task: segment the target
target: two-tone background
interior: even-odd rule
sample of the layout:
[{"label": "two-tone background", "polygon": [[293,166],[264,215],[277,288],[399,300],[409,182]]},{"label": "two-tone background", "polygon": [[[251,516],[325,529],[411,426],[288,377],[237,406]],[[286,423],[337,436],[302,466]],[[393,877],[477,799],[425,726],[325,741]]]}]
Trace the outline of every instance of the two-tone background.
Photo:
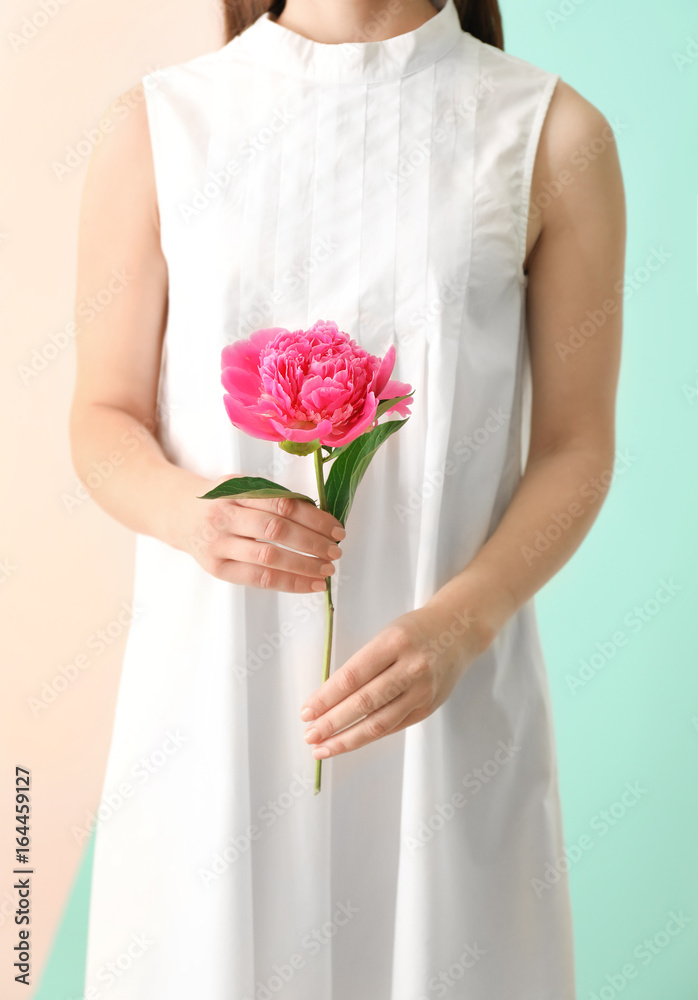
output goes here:
[{"label": "two-tone background", "polygon": [[[502,0],[507,50],[558,74],[602,110],[614,128],[625,179],[629,224],[624,298],[625,336],[619,394],[615,479],[600,516],[578,553],[536,599],[554,701],[567,850],[542,876],[537,892],[555,892],[556,868],[571,870],[580,1000],[695,1000],[698,995],[698,526],[698,8],[692,0],[666,0],[661,5],[613,0]],[[214,1],[155,0],[104,5],[85,0],[8,0],[0,12],[0,301],[4,358],[0,370],[2,514],[0,521],[0,633],[2,637],[0,809],[0,995],[75,1000],[83,997],[83,967],[92,846],[91,823],[101,788],[130,609],[133,538],[84,496],[70,464],[66,418],[74,376],[73,315],[78,203],[88,162],[106,106],[147,72],[210,51],[222,42],[222,18]],[[33,988],[14,984],[13,789],[16,764],[32,770]],[[115,282],[88,308],[108,308]],[[564,330],[561,339],[582,343]]]}]

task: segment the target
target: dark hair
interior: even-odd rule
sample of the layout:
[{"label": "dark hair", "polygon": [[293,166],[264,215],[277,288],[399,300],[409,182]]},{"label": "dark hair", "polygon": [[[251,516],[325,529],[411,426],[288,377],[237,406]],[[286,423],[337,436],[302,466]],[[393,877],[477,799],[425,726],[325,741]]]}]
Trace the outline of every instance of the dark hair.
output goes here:
[{"label": "dark hair", "polygon": [[[480,40],[497,48],[504,49],[502,21],[498,0],[454,0],[462,28]],[[285,0],[223,0],[226,36],[226,41],[230,41],[258,19],[262,15],[269,11],[275,18],[284,10]]]}]

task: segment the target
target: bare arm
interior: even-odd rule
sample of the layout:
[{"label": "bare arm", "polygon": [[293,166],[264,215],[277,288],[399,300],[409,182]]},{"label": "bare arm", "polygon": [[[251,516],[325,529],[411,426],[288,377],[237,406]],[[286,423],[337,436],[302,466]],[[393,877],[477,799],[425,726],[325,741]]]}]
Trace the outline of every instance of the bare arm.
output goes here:
[{"label": "bare arm", "polygon": [[[167,310],[167,267],[161,250],[153,168],[142,87],[129,92],[136,101],[127,117],[93,152],[83,190],[79,224],[76,312],[77,375],[70,419],[72,455],[77,472],[86,484],[96,466],[112,470],[93,491],[94,499],[115,518],[134,530],[173,542],[173,525],[161,523],[162,507],[153,500],[161,489],[197,488],[201,483],[169,464],[154,436],[157,383]],[[116,289],[106,307],[90,310],[80,306],[110,287]]]},{"label": "bare arm", "polygon": [[[168,461],[156,437],[157,392],[168,301],[168,273],[161,246],[154,168],[143,88],[140,83],[119,100],[131,108],[127,118],[95,148],[86,177],[80,212],[76,298],[77,377],[70,418],[71,448],[76,471],[86,486],[103,509],[131,529],[192,553],[207,571],[229,582],[301,592],[324,588],[328,562],[339,557],[334,540],[345,535],[338,520],[303,501],[273,500],[197,500],[213,483]],[[110,302],[102,308],[86,309],[83,304],[106,288]],[[108,474],[90,476],[97,467]]]}]

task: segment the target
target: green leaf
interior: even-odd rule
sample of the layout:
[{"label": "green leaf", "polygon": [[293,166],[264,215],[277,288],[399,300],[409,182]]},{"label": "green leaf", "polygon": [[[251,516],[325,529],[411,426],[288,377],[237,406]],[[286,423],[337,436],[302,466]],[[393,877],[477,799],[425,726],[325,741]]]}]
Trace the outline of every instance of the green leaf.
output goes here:
[{"label": "green leaf", "polygon": [[216,499],[224,497],[261,498],[284,497],[303,499],[317,505],[317,501],[303,494],[291,491],[282,486],[262,477],[255,477],[244,476],[232,478],[218,485],[200,498],[205,499]]},{"label": "green leaf", "polygon": [[378,418],[397,402],[408,398],[414,395],[414,389],[411,393],[393,398],[380,401],[376,411],[376,420]]},{"label": "green leaf", "polygon": [[347,518],[352,505],[356,490],[378,448],[391,435],[406,423],[408,418],[400,420],[390,420],[363,434],[344,448],[332,464],[325,488],[328,509],[345,527]]},{"label": "green leaf", "polygon": [[339,447],[333,448],[331,453],[324,457],[323,458],[323,462],[332,461],[337,458],[354,442],[349,442],[351,443]]}]

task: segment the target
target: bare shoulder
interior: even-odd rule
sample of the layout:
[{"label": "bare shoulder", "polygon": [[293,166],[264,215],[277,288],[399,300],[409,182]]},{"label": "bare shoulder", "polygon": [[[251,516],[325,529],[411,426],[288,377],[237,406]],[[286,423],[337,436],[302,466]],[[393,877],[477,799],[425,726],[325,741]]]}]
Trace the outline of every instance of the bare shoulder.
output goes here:
[{"label": "bare shoulder", "polygon": [[623,207],[623,185],[616,140],[623,123],[611,123],[599,109],[563,80],[558,80],[541,131],[533,170],[528,221],[525,271],[532,252],[545,226],[573,225],[590,212],[593,217],[601,207],[605,211],[612,205],[618,210]]},{"label": "bare shoulder", "polygon": [[122,93],[104,109],[96,129],[102,137],[93,150],[84,183],[82,205],[83,214],[89,210],[119,212],[120,207],[138,208],[141,219],[145,213],[147,220],[159,228],[154,165],[145,87],[141,81]]},{"label": "bare shoulder", "polygon": [[168,276],[160,236],[153,163],[144,88],[142,82],[119,95],[104,110],[97,126],[102,137],[93,149],[82,192],[79,222],[75,304],[77,374],[73,407],[77,415],[94,402],[119,408],[140,419],[153,416],[168,302]]}]

